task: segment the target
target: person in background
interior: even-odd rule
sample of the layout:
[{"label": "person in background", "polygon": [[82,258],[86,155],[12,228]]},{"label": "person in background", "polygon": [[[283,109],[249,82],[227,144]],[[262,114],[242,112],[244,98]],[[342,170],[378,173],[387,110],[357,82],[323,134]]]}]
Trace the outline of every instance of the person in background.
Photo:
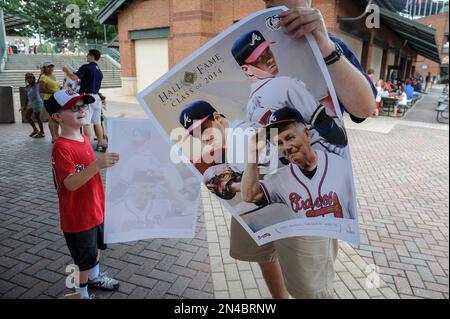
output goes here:
[{"label": "person in background", "polygon": [[[25,73],[26,91],[27,92],[25,106],[26,113],[25,117],[29,124],[32,126],[33,130],[31,134],[29,134],[30,137],[39,138],[44,138],[45,136],[42,122],[40,117],[43,106],[43,101],[40,95],[39,90],[39,86],[36,81],[35,75],[31,72]],[[39,130],[36,126],[32,117],[33,113],[34,114]]]},{"label": "person in background", "polygon": [[398,113],[406,112],[408,108],[408,101],[406,93],[403,87],[399,87],[398,93],[398,97],[397,98],[399,101],[397,105],[395,105],[393,115],[396,116],[397,116],[397,112]]},{"label": "person in background", "polygon": [[371,68],[370,68],[367,73],[368,78],[371,80],[374,85],[376,84],[375,79],[375,74],[373,69]]},{"label": "person in background", "polygon": [[384,82],[383,80],[379,80],[377,83],[376,90],[377,88],[376,105],[375,116],[378,117],[379,115],[379,111],[382,100],[383,94],[384,88],[383,90]]},{"label": "person in background", "polygon": [[428,72],[428,73],[425,79],[425,92],[423,93],[428,94],[430,89],[431,83],[431,72]]},{"label": "person in background", "polygon": [[407,99],[410,101],[412,101],[414,97],[414,89],[412,85],[412,80],[410,79],[409,78],[406,82],[405,87],[404,85],[404,90],[407,96]]},{"label": "person in background", "polygon": [[78,71],[74,73],[65,66],[63,70],[71,80],[80,80],[80,94],[90,94],[95,98],[95,102],[90,105],[88,111],[88,116],[86,124],[84,127],[84,131],[90,140],[91,135],[90,124],[93,124],[98,143],[94,151],[101,152],[106,152],[106,145],[104,139],[104,134],[101,122],[102,103],[99,94],[98,95],[102,83],[103,75],[98,64],[102,54],[97,49],[90,49],[87,55],[86,59],[88,63],[81,66]]},{"label": "person in background", "polygon": [[385,82],[383,88],[383,90],[387,92],[389,95],[393,90],[391,80],[390,82],[389,80]]},{"label": "person in background", "polygon": [[[53,73],[54,71],[54,64],[51,62],[44,62],[41,66],[41,74],[38,81],[39,85],[39,90],[42,95],[44,102],[44,107],[46,104],[49,99],[55,92],[59,91],[61,87]],[[50,133],[52,138],[52,144],[54,143],[59,135],[59,125],[56,121],[51,118],[49,118],[48,124]]]},{"label": "person in background", "polygon": [[423,93],[423,89],[421,80],[420,79],[416,79],[416,82],[414,86],[414,91],[417,93],[423,94],[421,93]]}]

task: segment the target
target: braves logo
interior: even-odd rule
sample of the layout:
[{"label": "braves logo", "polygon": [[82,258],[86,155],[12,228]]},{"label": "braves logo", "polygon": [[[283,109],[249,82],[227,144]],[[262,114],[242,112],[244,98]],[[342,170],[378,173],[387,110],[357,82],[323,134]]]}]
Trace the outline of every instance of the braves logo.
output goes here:
[{"label": "braves logo", "polygon": [[343,218],[343,213],[338,196],[335,192],[331,192],[322,196],[318,196],[314,201],[310,198],[303,200],[299,194],[292,192],[289,196],[289,200],[291,205],[291,209],[296,213],[300,211],[305,211],[306,217],[314,217],[323,216],[327,214],[334,214],[334,217],[339,218]]},{"label": "braves logo", "polygon": [[255,33],[253,33],[252,36],[252,43],[251,41],[250,46],[256,46],[254,45],[258,42],[256,41],[261,41],[261,37],[259,36]]},{"label": "braves logo", "polygon": [[192,121],[193,120],[189,118],[187,114],[184,114],[184,127],[187,127],[188,123],[191,123]]},{"label": "braves logo", "polygon": [[275,31],[279,30],[281,26],[280,23],[281,18],[277,15],[273,15],[266,18],[266,26],[271,30]]},{"label": "braves logo", "polygon": [[71,96],[75,95],[75,93],[72,89],[68,89],[65,91],[67,95]]},{"label": "braves logo", "polygon": [[277,121],[277,119],[274,113],[272,113],[269,118],[268,120],[268,124],[271,124]]},{"label": "braves logo", "polygon": [[267,237],[270,237],[272,235],[270,233],[266,233],[262,235],[260,235],[259,234],[258,239],[263,239]]}]

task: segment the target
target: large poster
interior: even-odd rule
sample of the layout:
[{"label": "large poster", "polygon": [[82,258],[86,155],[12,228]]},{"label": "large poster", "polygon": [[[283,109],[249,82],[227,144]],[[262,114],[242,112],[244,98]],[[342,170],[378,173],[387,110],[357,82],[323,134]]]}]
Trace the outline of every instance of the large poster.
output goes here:
[{"label": "large poster", "polygon": [[[196,175],[220,200],[259,245],[281,238],[306,235],[332,237],[355,243],[359,242],[358,215],[350,156],[342,115],[331,80],[315,40],[310,35],[295,41],[280,28],[278,14],[288,8],[278,7],[259,12],[237,23],[199,49],[138,95],[138,99],[154,125],[163,134],[170,136],[173,154],[182,155],[195,170]],[[180,156],[172,156],[172,161],[177,161]]]},{"label": "large poster", "polygon": [[109,151],[120,154],[120,161],[106,172],[105,243],[118,243],[153,238],[192,238],[195,234],[196,211],[199,203],[200,189],[200,182],[191,170],[183,163],[175,164],[170,161],[170,147],[168,141],[164,139],[154,127],[150,120],[132,119],[123,119],[119,118],[108,120]]}]

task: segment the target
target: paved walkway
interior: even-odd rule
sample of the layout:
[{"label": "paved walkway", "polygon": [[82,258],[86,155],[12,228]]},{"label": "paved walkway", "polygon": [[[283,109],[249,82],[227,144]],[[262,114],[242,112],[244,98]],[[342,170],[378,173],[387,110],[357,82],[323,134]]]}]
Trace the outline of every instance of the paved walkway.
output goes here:
[{"label": "paved walkway", "polygon": [[[448,234],[449,150],[448,125],[420,118],[423,109],[432,110],[433,101],[442,88],[437,87],[403,119],[381,117],[368,119],[364,124],[355,125],[347,120],[360,213],[361,245],[357,247],[342,242],[336,266],[337,273],[335,292],[336,298],[449,298]],[[58,227],[56,200],[49,171],[49,141],[36,141],[27,139],[28,127],[21,124],[0,125],[0,143],[5,146],[0,159],[0,297],[39,298],[57,297],[64,293],[64,267],[70,260]],[[208,297],[225,298],[270,298],[257,264],[234,261],[228,254],[230,216],[215,199],[202,190],[202,205],[196,239],[184,241],[170,240],[152,240],[122,245],[111,245],[104,262],[110,272],[124,282],[120,292],[101,296],[107,298],[199,298]],[[124,97],[117,90],[103,93],[111,96],[108,116],[146,117],[133,98]],[[370,283],[377,283],[377,273],[380,277],[379,285],[375,287]],[[423,112],[428,118],[430,113]]]}]

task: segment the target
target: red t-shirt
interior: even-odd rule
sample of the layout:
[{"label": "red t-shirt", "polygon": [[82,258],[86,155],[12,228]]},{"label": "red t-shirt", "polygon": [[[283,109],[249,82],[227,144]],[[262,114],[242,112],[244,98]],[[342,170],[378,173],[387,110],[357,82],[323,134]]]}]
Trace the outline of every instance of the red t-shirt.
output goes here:
[{"label": "red t-shirt", "polygon": [[83,232],[95,227],[104,222],[105,199],[105,195],[100,173],[98,173],[76,191],[71,192],[66,189],[63,182],[66,177],[81,171],[89,166],[95,159],[94,152],[87,137],[83,134],[84,142],[75,141],[61,137],[57,139],[53,147],[52,154],[52,163],[54,180],[59,199],[60,217],[61,227],[64,232],[71,233]]}]

